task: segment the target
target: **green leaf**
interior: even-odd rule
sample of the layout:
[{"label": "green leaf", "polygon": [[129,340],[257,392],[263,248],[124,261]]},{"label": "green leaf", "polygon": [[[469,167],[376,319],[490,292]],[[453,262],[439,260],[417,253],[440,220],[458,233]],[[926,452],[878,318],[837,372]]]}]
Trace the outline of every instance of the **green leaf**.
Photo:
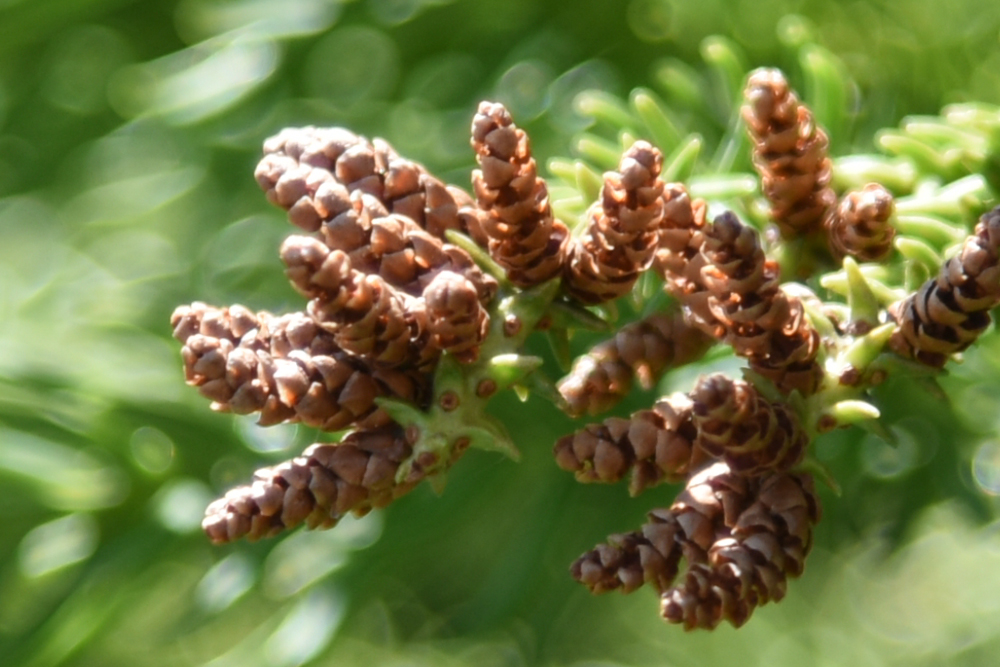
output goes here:
[{"label": "green leaf", "polygon": [[530,373],[538,368],[544,363],[540,357],[511,353],[494,356],[489,362],[489,375],[497,384],[500,389],[506,388],[525,379]]},{"label": "green leaf", "polygon": [[449,229],[445,231],[446,241],[466,251],[481,270],[495,278],[503,285],[508,285],[506,272],[500,265],[495,262],[488,252],[475,243],[472,239],[456,230]]},{"label": "green leaf", "polygon": [[515,461],[520,461],[521,453],[510,437],[509,433],[502,423],[488,415],[482,415],[477,418],[477,425],[464,427],[462,431],[464,436],[469,437],[471,446],[482,450],[499,452]]},{"label": "green leaf", "polygon": [[429,417],[428,414],[412,405],[395,398],[379,397],[374,399],[377,406],[383,410],[396,422],[405,427],[415,425],[424,430],[427,426]]},{"label": "green leaf", "polygon": [[848,290],[848,303],[850,310],[852,322],[866,322],[874,325],[878,320],[880,305],[867,279],[861,272],[857,263],[852,257],[848,256],[843,259],[843,268],[847,278]]},{"label": "green leaf", "polygon": [[643,88],[637,88],[630,94],[630,102],[634,111],[645,127],[652,141],[662,152],[673,151],[681,140],[681,133],[668,115],[666,105],[650,90]]},{"label": "green leaf", "polygon": [[866,334],[859,337],[848,346],[841,356],[841,360],[859,371],[863,372],[878,358],[891,336],[897,328],[895,324],[890,322],[874,328]]},{"label": "green leaf", "polygon": [[578,113],[609,125],[617,130],[635,126],[635,119],[629,109],[619,97],[599,90],[587,90],[577,95],[574,101],[574,107]]},{"label": "green leaf", "polygon": [[585,132],[574,141],[574,149],[576,153],[604,170],[611,171],[616,169],[619,163],[622,150],[618,144]]},{"label": "green leaf", "polygon": [[703,138],[697,134],[690,134],[680,143],[676,147],[670,155],[665,158],[661,178],[666,182],[688,181],[697,163],[703,144]]}]

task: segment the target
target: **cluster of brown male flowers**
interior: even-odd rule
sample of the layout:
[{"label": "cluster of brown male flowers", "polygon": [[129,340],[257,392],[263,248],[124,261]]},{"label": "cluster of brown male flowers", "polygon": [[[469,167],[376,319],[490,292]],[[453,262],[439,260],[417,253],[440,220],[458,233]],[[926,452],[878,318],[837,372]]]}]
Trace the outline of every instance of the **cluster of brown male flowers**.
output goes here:
[{"label": "cluster of brown male flowers", "polygon": [[[582,482],[628,482],[633,496],[660,483],[684,484],[671,506],[652,510],[640,530],[613,536],[575,561],[570,572],[593,592],[632,591],[647,582],[660,593],[662,618],[690,629],[744,623],[758,606],[784,597],[788,578],[801,575],[821,509],[812,478],[803,467],[809,440],[804,404],[825,392],[827,347],[801,299],[782,289],[778,263],[766,257],[759,233],[727,210],[709,221],[706,202],[691,198],[683,183],[664,183],[662,152],[643,140],[627,148],[576,229],[555,218],[526,135],[501,104],[482,102],[472,121],[471,141],[479,166],[472,174],[472,195],[440,181],[378,139],[371,141],[342,129],[291,128],[266,141],[256,176],[262,189],[305,234],[289,236],[279,250],[292,286],[308,300],[304,311],[280,316],[236,306],[217,308],[196,302],[173,313],[174,334],[182,343],[186,377],[219,411],[259,415],[261,425],[295,422],[326,431],[352,430],[335,443],[316,443],[292,460],[258,471],[252,483],[230,491],[209,506],[203,526],[213,542],[271,536],[293,526],[330,527],[345,515],[382,507],[461,457],[472,438],[451,431],[452,445],[435,451],[407,415],[462,409],[435,386],[444,357],[454,358],[481,399],[498,388],[489,363],[516,355],[524,338],[516,297],[544,293],[578,311],[628,295],[642,273],[652,268],[672,300],[672,308],[621,327],[614,337],[581,356],[558,386],[564,409],[575,417],[608,411],[637,383],[650,390],[665,371],[698,359],[715,343],[729,345],[750,367],[747,380],[716,374],[701,377],[690,392],[670,395],[626,418],[610,417],[557,440],[555,461]],[[886,258],[892,248],[893,197],[878,183],[836,198],[825,134],[776,69],[750,73],[742,112],[772,219],[787,244],[799,238],[837,263],[849,255],[867,262]],[[1000,207],[982,217],[975,233],[932,281],[888,310],[897,325],[889,346],[899,355],[936,367],[972,343],[989,322],[989,310],[1000,303]],[[487,418],[477,413],[446,422],[454,430]]]},{"label": "cluster of brown male flowers", "polygon": [[515,291],[559,278],[569,297],[590,305],[625,294],[653,259],[662,211],[661,153],[642,141],[624,155],[619,172],[608,173],[601,201],[594,205],[587,234],[575,241],[564,223],[552,217],[545,181],[539,177],[527,138],[502,105],[483,102],[473,120],[471,141],[480,166],[473,174],[474,199],[457,187],[446,185],[378,139],[370,141],[341,128],[287,128],[267,141],[255,177],[271,202],[287,210],[289,221],[306,233],[289,236],[279,250],[292,286],[308,300],[305,311],[279,316],[235,306],[220,309],[198,302],[178,308],[172,316],[175,337],[182,342],[187,381],[213,402],[213,409],[241,414],[259,413],[261,425],[295,422],[326,431],[354,430],[338,443],[316,444],[291,461],[258,471],[254,483],[233,489],[209,507],[203,527],[214,542],[268,536],[297,525],[332,526],[347,512],[361,514],[407,492],[442,461],[415,458],[400,479],[400,465],[412,457],[420,432],[395,421],[377,404],[380,397],[400,400],[425,410],[434,395],[434,371],[443,353],[463,364],[475,364],[488,333],[498,282],[475,263],[468,251],[445,240],[448,229],[463,233],[488,252]]},{"label": "cluster of brown male flowers", "polygon": [[187,381],[212,400],[214,409],[242,414],[259,413],[262,426],[291,421],[328,431],[356,429],[337,444],[316,444],[292,461],[259,471],[253,484],[232,490],[209,507],[203,527],[215,542],[227,542],[245,536],[255,539],[304,522],[311,526],[331,526],[348,511],[361,514],[410,490],[422,477],[421,461],[416,462],[408,479],[397,480],[397,467],[411,454],[414,437],[375,404],[378,397],[393,397],[424,408],[431,396],[433,369],[443,351],[464,362],[474,362],[489,325],[488,307],[498,283],[481,271],[466,251],[444,241],[445,229],[466,230],[475,222],[472,199],[460,189],[448,187],[380,140],[372,142],[341,129],[288,129],[267,141],[255,176],[270,201],[288,211],[289,220],[309,235],[291,235],[279,250],[292,285],[309,300],[305,311],[283,316],[251,312],[240,306],[214,308],[198,302],[177,309],[172,317],[176,336],[182,343]]}]

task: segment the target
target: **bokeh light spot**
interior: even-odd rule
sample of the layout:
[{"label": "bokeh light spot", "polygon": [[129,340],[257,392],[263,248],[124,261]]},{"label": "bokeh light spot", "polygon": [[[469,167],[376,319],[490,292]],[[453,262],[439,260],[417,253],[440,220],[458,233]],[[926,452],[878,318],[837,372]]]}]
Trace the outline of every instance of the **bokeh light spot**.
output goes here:
[{"label": "bokeh light spot", "polygon": [[69,515],[35,527],[21,540],[18,550],[18,561],[22,573],[29,577],[39,577],[53,571],[89,558],[97,548],[99,539],[96,521],[88,514],[77,513]]},{"label": "bokeh light spot", "polygon": [[553,79],[554,73],[547,63],[539,60],[526,60],[517,63],[502,74],[496,85],[495,91],[496,99],[507,107],[511,114],[521,122],[533,119],[541,114],[548,108],[550,101],[548,88]]},{"label": "bokeh light spot", "polygon": [[281,624],[267,640],[264,645],[264,653],[268,663],[274,667],[296,667],[309,661],[318,655],[330,642],[344,617],[346,606],[340,595],[331,590],[315,589],[301,599],[291,610]]},{"label": "bokeh light spot", "polygon": [[185,0],[177,7],[176,18],[179,32],[192,43],[200,40],[236,30],[246,33],[274,38],[300,37],[325,31],[339,18],[342,3],[338,0],[284,0],[280,3],[269,0]]},{"label": "bokeh light spot", "polygon": [[384,97],[395,87],[399,68],[399,57],[398,50],[393,40],[381,31],[366,27],[348,27],[335,30],[318,41],[308,56],[305,64],[306,86],[311,94],[331,102],[335,107],[346,110],[360,103]]},{"label": "bokeh light spot", "polygon": [[96,113],[107,106],[107,83],[112,74],[132,59],[131,51],[125,40],[118,32],[106,26],[79,26],[55,41],[46,56],[47,63],[41,83],[41,93],[50,103],[64,110],[82,114]]},{"label": "bokeh light spot", "polygon": [[896,437],[896,442],[891,444],[875,435],[868,435],[862,440],[861,449],[861,462],[866,473],[873,477],[887,479],[900,476],[908,472],[918,464],[920,456],[920,447],[914,435],[908,430],[893,426],[892,431]]},{"label": "bokeh light spot", "polygon": [[265,563],[263,585],[265,592],[274,598],[281,599],[291,597],[346,564],[349,552],[369,547],[380,537],[382,529],[382,518],[375,513],[359,519],[350,515],[343,518],[334,530],[318,531],[301,531],[288,537],[272,550]]},{"label": "bokeh light spot", "polygon": [[60,510],[90,510],[112,507],[122,502],[129,493],[129,480],[120,470],[112,466],[104,465],[89,455],[76,449],[22,432],[10,430],[0,430],[0,469],[20,476],[36,488],[42,501],[48,506]]},{"label": "bokeh light spot", "polygon": [[168,470],[174,460],[175,452],[175,446],[170,437],[158,429],[151,427],[145,426],[135,430],[130,438],[130,450],[137,465],[148,472],[155,474],[159,474]]},{"label": "bokeh light spot", "polygon": [[252,587],[255,576],[255,568],[246,555],[238,552],[228,556],[214,565],[199,582],[195,591],[195,598],[203,610],[212,613],[217,613],[227,608],[248,591]]},{"label": "bokeh light spot", "polygon": [[214,497],[205,483],[191,478],[181,478],[173,480],[160,489],[153,498],[156,517],[165,528],[177,533],[189,533],[200,529],[205,509]]},{"label": "bokeh light spot", "polygon": [[229,109],[266,80],[276,69],[278,58],[277,48],[271,40],[257,37],[219,38],[203,42],[153,61],[123,68],[110,81],[109,96],[114,109],[126,117],[155,114],[178,126],[200,121]]},{"label": "bokeh light spot", "polygon": [[976,451],[972,463],[973,478],[978,486],[986,493],[992,495],[1000,495],[1000,441],[990,440],[980,445]]},{"label": "bokeh light spot", "polygon": [[673,8],[670,0],[633,0],[629,4],[627,10],[627,21],[630,29],[639,39],[650,42],[658,42],[670,39],[673,27]]},{"label": "bokeh light spot", "polygon": [[265,428],[261,428],[257,423],[257,417],[249,415],[237,417],[234,421],[234,425],[241,439],[247,447],[253,451],[261,453],[271,453],[285,450],[295,444],[295,438],[299,427],[295,424],[280,424]]}]

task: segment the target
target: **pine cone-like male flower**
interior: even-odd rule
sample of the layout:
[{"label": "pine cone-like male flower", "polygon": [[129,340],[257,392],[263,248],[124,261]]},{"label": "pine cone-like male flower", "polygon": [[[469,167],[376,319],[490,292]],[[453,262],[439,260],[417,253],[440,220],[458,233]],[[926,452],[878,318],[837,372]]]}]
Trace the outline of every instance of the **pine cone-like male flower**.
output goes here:
[{"label": "pine cone-like male flower", "polygon": [[538,176],[536,162],[532,156],[527,135],[515,125],[508,111],[499,103],[481,102],[472,123],[472,143],[481,169],[473,171],[473,187],[479,206],[486,214],[481,219],[482,231],[488,238],[488,249],[494,260],[504,268],[511,282],[520,287],[529,287],[549,280],[562,272],[569,250],[569,231],[563,223],[553,218],[545,182]]},{"label": "pine cone-like male flower", "polygon": [[423,295],[426,311],[426,324],[432,347],[449,352],[461,362],[468,363],[475,361],[479,354],[479,347],[488,333],[490,319],[486,309],[481,305],[474,285],[462,275],[448,271],[438,273],[425,289]]},{"label": "pine cone-like male flower", "polygon": [[897,354],[934,367],[943,367],[950,355],[966,349],[990,323],[989,311],[1000,303],[1000,205],[981,217],[972,235],[966,239],[958,253],[943,265],[938,276],[925,282],[918,291],[893,305],[890,310],[899,327],[890,340],[890,346]]},{"label": "pine cone-like male flower", "polygon": [[688,325],[681,312],[677,310],[671,313],[656,313],[646,318],[623,326],[614,337],[601,343],[576,360],[570,373],[558,383],[558,388],[572,415],[597,414],[610,409],[630,392],[634,376],[645,390],[651,389],[665,371],[691,362],[701,357],[715,341],[699,329]]},{"label": "pine cone-like male flower", "polygon": [[801,461],[808,439],[798,418],[789,406],[783,403],[773,403],[762,396],[752,384],[742,380],[734,380],[722,374],[714,374],[700,378],[690,395],[693,402],[693,414],[692,421],[697,432],[696,444],[708,453],[725,461],[733,473],[754,476],[766,471],[786,471]]},{"label": "pine cone-like male flower", "polygon": [[862,190],[847,193],[828,217],[826,222],[831,252],[838,261],[848,255],[863,261],[872,262],[884,259],[891,251],[895,230],[889,222],[894,210],[894,198],[881,184],[869,183]]},{"label": "pine cone-like male flower", "polygon": [[403,366],[423,368],[433,361],[436,352],[422,339],[426,314],[420,301],[398,291],[380,277],[355,270],[348,255],[340,250],[331,250],[316,238],[293,235],[287,238],[281,248],[280,254],[287,267],[286,273],[295,288],[310,299],[308,311],[319,325],[330,330],[341,348],[377,366],[388,368]]},{"label": "pine cone-like male flower", "polygon": [[724,521],[729,534],[721,534],[708,549],[707,561],[689,560],[681,581],[661,594],[661,615],[669,622],[684,625],[685,629],[703,628],[712,629],[725,619],[737,628],[745,623],[756,608],[772,600],[778,601],[784,597],[788,578],[801,575],[805,559],[812,545],[812,529],[822,514],[812,478],[807,474],[776,473],[748,483],[748,496],[753,502],[739,512],[735,520]]},{"label": "pine cone-like male flower", "polygon": [[[732,345],[737,354],[748,357],[752,369],[770,379],[784,393],[796,390],[807,395],[816,391],[823,376],[823,370],[817,361],[820,339],[818,332],[807,322],[799,299],[787,296],[780,288],[777,263],[766,259],[756,231],[740,222],[734,214],[726,211],[700,234],[702,240],[698,261],[692,264],[700,267],[700,289],[686,293],[684,303],[693,322]],[[689,282],[694,288],[696,278]]]},{"label": "pine cone-like male flower", "polygon": [[258,470],[251,485],[234,488],[208,506],[202,526],[209,538],[218,545],[245,537],[251,541],[271,536],[304,523],[310,528],[330,528],[349,512],[360,516],[375,508],[382,507],[411,490],[420,479],[408,480],[400,485],[394,479],[401,462],[411,454],[411,448],[404,437],[402,428],[393,423],[377,429],[353,431],[337,444],[317,443],[306,449],[301,456],[274,466]]},{"label": "pine cone-like male flower", "polygon": [[785,238],[819,231],[827,211],[835,204],[836,197],[829,185],[831,177],[831,163],[827,155],[828,139],[824,131],[816,125],[812,112],[797,97],[780,71],[776,69],[762,68],[750,73],[744,93],[743,117],[753,143],[753,162],[762,180],[762,190],[771,204],[771,215]]},{"label": "pine cone-like male flower", "polygon": [[684,294],[697,288],[688,284],[693,280],[696,284],[700,280],[697,271],[697,266],[692,266],[693,260],[697,257],[701,243],[700,234],[706,224],[707,205],[703,200],[697,199],[692,201],[685,187],[677,182],[665,185],[663,194],[664,214],[660,229],[658,245],[654,258],[653,267],[663,278],[669,291],[677,298],[683,300]]},{"label": "pine cone-like male flower", "polygon": [[183,343],[182,354],[187,382],[213,401],[212,409],[240,414],[259,413],[261,426],[291,421],[330,431],[339,430],[354,424],[362,428],[371,428],[389,423],[389,417],[375,405],[375,397],[392,396],[422,404],[429,390],[429,378],[421,374],[382,369],[374,370],[339,348],[330,334],[317,327],[312,319],[301,313],[275,317],[267,313],[253,314],[241,306],[219,309],[197,302],[177,309],[172,317],[175,337]]},{"label": "pine cone-like male flower", "polygon": [[693,421],[693,404],[684,394],[675,394],[658,401],[652,410],[637,411],[628,419],[611,417],[598,424],[591,424],[572,434],[560,438],[553,447],[557,464],[563,469],[574,473],[578,481],[614,483],[631,474],[629,491],[633,495],[662,482],[680,481],[710,458],[697,444],[697,431]]},{"label": "pine cone-like male flower", "polygon": [[350,200],[349,193],[365,194],[366,209],[372,218],[394,213],[408,217],[435,236],[442,238],[446,229],[464,229],[459,209],[472,203],[470,196],[458,188],[446,185],[431,175],[419,164],[401,157],[387,142],[377,138],[372,142],[341,128],[286,128],[264,142],[264,155],[255,172],[257,180],[271,202],[288,210],[290,222],[307,231],[316,231],[344,212],[343,204]]},{"label": "pine cone-like male flower", "polygon": [[719,538],[730,534],[729,527],[735,524],[741,512],[751,504],[757,481],[732,474],[724,463],[717,463],[692,476],[670,508],[653,510],[648,515],[648,522],[637,532],[610,536],[607,542],[584,554],[571,565],[571,575],[596,594],[619,588],[627,594],[647,582],[661,593],[668,590],[675,580],[682,557],[688,564],[708,563],[709,551]]},{"label": "pine cone-like male flower", "polygon": [[659,228],[663,218],[663,182],[659,177],[663,159],[660,151],[645,141],[638,141],[623,155],[617,172],[606,172],[600,201],[594,204],[587,213],[588,227],[583,236],[571,243],[570,257],[563,274],[563,285],[569,295],[585,304],[594,304],[612,300],[629,292],[642,271],[649,267],[658,243]]}]

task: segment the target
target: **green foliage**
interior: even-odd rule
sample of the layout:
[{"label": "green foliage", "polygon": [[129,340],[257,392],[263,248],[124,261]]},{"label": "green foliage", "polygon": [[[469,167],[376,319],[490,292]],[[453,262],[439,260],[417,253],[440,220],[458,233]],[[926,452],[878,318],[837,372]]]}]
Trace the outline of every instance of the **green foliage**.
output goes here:
[{"label": "green foliage", "polygon": [[[818,286],[850,299],[852,312],[889,302],[936,270],[998,187],[1000,5],[972,0],[942,3],[633,0],[629,3],[460,0],[90,2],[7,2],[0,10],[0,484],[0,653],[10,665],[223,665],[722,664],[741,654],[752,664],[983,664],[999,649],[996,516],[1000,463],[996,402],[1000,337],[991,332],[943,377],[887,383],[873,392],[881,420],[825,435],[816,445],[817,458],[843,486],[839,499],[825,494],[827,512],[806,574],[783,604],[764,609],[741,631],[684,637],[661,623],[642,594],[593,600],[565,572],[571,559],[607,534],[639,523],[651,500],[669,504],[671,488],[632,501],[619,488],[580,487],[552,463],[551,442],[574,427],[535,391],[525,404],[507,392],[488,407],[511,434],[523,458],[517,466],[497,454],[474,452],[461,461],[440,498],[423,486],[392,508],[324,533],[297,532],[272,543],[211,548],[198,529],[205,503],[259,466],[290,457],[320,435],[298,426],[262,430],[243,419],[213,414],[184,382],[167,322],[175,304],[200,299],[284,311],[297,304],[275,252],[288,227],[252,183],[260,142],[285,124],[341,125],[384,138],[449,181],[467,186],[469,119],[479,98],[500,99],[531,133],[538,156],[548,157],[554,207],[566,219],[581,213],[628,139],[645,136],[664,148],[671,177],[689,181],[692,192],[763,223],[746,141],[734,113],[747,66],[783,66],[831,133],[838,189],[877,179],[900,193],[895,261],[884,267],[847,267]],[[666,377],[658,392],[689,388],[691,373],[732,367],[731,357],[717,356]],[[553,376],[558,363],[547,346],[528,341]],[[864,405],[843,403],[844,418],[873,416]],[[650,402],[647,393],[621,405],[622,414]]]}]

